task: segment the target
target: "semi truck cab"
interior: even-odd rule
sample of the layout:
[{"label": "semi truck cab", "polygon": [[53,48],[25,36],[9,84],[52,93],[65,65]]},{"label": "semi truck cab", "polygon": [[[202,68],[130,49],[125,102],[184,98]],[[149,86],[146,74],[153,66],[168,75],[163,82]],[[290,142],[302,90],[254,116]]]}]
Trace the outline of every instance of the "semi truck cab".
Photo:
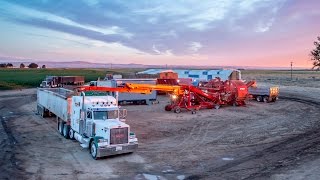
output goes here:
[{"label": "semi truck cab", "polygon": [[138,147],[138,141],[134,133],[130,132],[130,126],[123,122],[126,115],[126,110],[120,110],[115,98],[111,96],[72,96],[72,115],[70,127],[70,138],[74,138],[80,142],[82,147],[88,147],[93,158],[96,159],[100,157],[132,152]]}]

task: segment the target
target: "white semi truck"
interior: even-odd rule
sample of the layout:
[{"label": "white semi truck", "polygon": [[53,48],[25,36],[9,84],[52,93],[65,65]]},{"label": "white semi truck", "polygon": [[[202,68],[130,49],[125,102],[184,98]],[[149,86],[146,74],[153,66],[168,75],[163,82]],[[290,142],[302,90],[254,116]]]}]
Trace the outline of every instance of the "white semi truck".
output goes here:
[{"label": "white semi truck", "polygon": [[133,132],[130,132],[130,126],[125,123],[126,110],[124,109],[120,110],[116,98],[112,96],[87,95],[89,94],[82,91],[80,95],[75,95],[75,92],[64,88],[38,88],[37,93],[37,111],[42,117],[49,116],[56,116],[57,122],[57,130],[66,138],[75,139],[80,142],[83,148],[89,148],[91,156],[95,159],[106,156],[134,152],[138,146],[138,141]]}]

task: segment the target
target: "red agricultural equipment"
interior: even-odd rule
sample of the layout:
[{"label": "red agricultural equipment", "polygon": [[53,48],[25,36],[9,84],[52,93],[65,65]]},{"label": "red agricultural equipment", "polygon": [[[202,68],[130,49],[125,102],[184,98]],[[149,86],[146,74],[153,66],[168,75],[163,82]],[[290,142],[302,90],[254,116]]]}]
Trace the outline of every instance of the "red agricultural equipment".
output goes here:
[{"label": "red agricultural equipment", "polygon": [[243,81],[239,80],[229,80],[223,81],[218,77],[216,78],[211,80],[207,82],[200,82],[199,84],[199,88],[210,93],[218,93],[220,98],[219,104],[222,105],[228,105],[226,104],[233,105],[245,105],[245,100],[247,99],[248,95],[248,86]]},{"label": "red agricultural equipment", "polygon": [[79,88],[78,90],[83,91],[100,91],[115,92],[142,93],[147,94],[154,90],[166,92],[170,94],[171,98],[171,103],[165,106],[165,111],[170,111],[172,110],[177,113],[181,113],[181,109],[191,110],[193,114],[198,110],[203,108],[207,108],[209,109],[214,108],[218,109],[222,105],[244,105],[248,94],[248,90],[246,85],[242,81],[234,80],[224,82],[219,79],[215,79],[209,82],[203,87],[198,87],[187,85],[166,85],[134,84],[126,83],[124,87],[120,87],[116,88],[108,87],[84,86]]}]

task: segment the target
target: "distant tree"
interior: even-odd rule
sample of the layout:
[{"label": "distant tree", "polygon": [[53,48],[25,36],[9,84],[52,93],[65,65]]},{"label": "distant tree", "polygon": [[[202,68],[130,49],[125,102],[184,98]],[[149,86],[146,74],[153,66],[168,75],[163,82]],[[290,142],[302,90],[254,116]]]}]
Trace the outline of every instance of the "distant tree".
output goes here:
[{"label": "distant tree", "polygon": [[42,68],[46,68],[46,65],[42,65]]},{"label": "distant tree", "polygon": [[27,66],[30,68],[38,68],[38,64],[34,63],[31,63]]},{"label": "distant tree", "polygon": [[20,65],[20,68],[25,68],[25,66],[22,62]]},{"label": "distant tree", "polygon": [[7,63],[6,67],[13,67],[13,64],[11,63]]},{"label": "distant tree", "polygon": [[7,64],[5,63],[1,63],[0,66],[0,68],[6,68],[7,66]]},{"label": "distant tree", "polygon": [[320,68],[320,37],[317,37],[317,41],[314,42],[315,47],[316,48],[312,50],[310,55],[311,57],[312,62],[313,60],[313,69],[315,69],[319,70]]}]

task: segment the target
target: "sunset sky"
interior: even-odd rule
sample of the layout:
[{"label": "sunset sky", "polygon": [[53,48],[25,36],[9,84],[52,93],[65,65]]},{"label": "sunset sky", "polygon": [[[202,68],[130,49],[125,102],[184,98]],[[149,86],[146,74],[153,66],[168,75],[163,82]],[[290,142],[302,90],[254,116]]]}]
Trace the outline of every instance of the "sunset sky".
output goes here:
[{"label": "sunset sky", "polygon": [[204,1],[192,0],[111,0],[7,0],[0,0],[0,59],[26,60],[31,59],[38,61],[84,61],[102,63],[125,63],[184,65],[248,66],[288,67],[292,60],[297,67],[311,67],[312,63],[309,56],[310,50],[314,47],[313,42],[320,33],[320,0],[210,0]]}]

